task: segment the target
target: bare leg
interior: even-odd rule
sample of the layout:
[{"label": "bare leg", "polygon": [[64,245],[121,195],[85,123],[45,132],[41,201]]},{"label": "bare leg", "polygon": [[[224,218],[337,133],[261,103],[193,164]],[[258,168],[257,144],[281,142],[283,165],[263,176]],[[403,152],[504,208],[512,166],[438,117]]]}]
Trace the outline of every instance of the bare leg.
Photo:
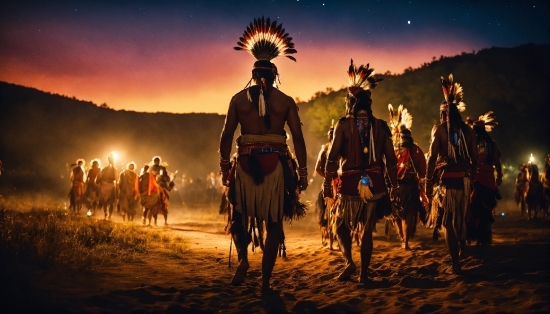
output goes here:
[{"label": "bare leg", "polygon": [[360,254],[361,252],[361,263],[360,282],[365,284],[368,280],[368,267],[369,267],[373,249],[373,239],[372,234],[373,230],[373,226],[369,224],[365,228],[362,239],[361,249]]},{"label": "bare leg", "polygon": [[265,248],[262,258],[262,291],[271,290],[270,281],[271,277],[277,255],[279,246],[281,242],[282,236],[282,226],[281,222],[269,222],[267,225],[267,235],[266,239]]},{"label": "bare leg", "polygon": [[235,273],[232,279],[231,284],[235,285],[239,285],[243,283],[248,271],[249,267],[249,263],[247,257],[247,250],[248,244],[250,239],[247,239],[247,234],[244,228],[242,214],[236,211],[233,211],[231,228],[230,229],[237,252],[238,256],[239,264]]},{"label": "bare leg", "polygon": [[407,212],[404,220],[402,220],[403,236],[403,248],[406,250],[412,250],[409,246],[409,242],[408,242],[411,237],[413,233],[414,228],[414,224],[416,224],[416,220],[417,216],[416,211],[414,210],[409,209],[409,212]]},{"label": "bare leg", "polygon": [[345,281],[350,279],[352,274],[356,272],[356,266],[352,259],[352,241],[350,231],[346,225],[343,223],[337,228],[337,238],[339,245],[340,249],[345,260],[345,267],[341,274],[338,276],[338,280]]},{"label": "bare leg", "polygon": [[148,213],[148,209],[146,208],[143,209],[142,224],[144,225],[146,224],[146,220]]},{"label": "bare leg", "polygon": [[109,209],[109,214],[108,218],[110,219],[113,211],[114,204],[112,203],[108,205]]},{"label": "bare leg", "polygon": [[404,224],[405,224],[404,220],[398,217],[396,219],[395,217],[394,223],[396,230],[399,236],[402,243],[404,242],[404,237],[405,239],[404,233],[405,227],[404,229]]},{"label": "bare leg", "polygon": [[453,266],[453,273],[457,274],[461,272],[461,267],[459,261],[459,247],[460,245],[454,230],[451,224],[446,224],[445,227],[446,243],[450,253]]}]

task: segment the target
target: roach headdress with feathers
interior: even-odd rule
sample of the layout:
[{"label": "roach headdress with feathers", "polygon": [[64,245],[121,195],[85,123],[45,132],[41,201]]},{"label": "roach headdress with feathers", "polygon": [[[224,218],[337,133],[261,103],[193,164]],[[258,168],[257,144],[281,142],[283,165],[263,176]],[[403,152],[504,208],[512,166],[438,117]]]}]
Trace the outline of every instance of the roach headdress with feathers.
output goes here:
[{"label": "roach headdress with feathers", "polygon": [[[264,17],[255,19],[247,26],[234,49],[249,52],[256,60],[253,70],[267,70],[272,72],[274,84],[279,75],[276,66],[270,61],[276,58],[284,56],[296,62],[296,59],[290,55],[296,53],[292,39],[282,26],[282,24],[278,24],[275,20],[271,21],[270,18],[265,19]],[[267,88],[266,81],[262,76],[260,87],[260,93],[258,101],[260,116],[265,116],[267,111],[263,94]],[[247,92],[248,100],[252,102],[249,90]],[[245,88],[249,86],[254,76],[248,83]]]},{"label": "roach headdress with feathers", "polygon": [[463,101],[464,92],[462,86],[458,83],[454,82],[452,74],[449,74],[448,79],[441,77],[442,89],[444,97],[444,102],[440,105],[440,110],[448,110],[448,107],[452,105],[456,106],[459,112],[464,112],[466,109],[466,105]]},{"label": "roach headdress with feathers", "polygon": [[493,111],[488,111],[488,112],[480,116],[479,116],[478,120],[473,122],[473,125],[474,129],[477,127],[484,129],[487,132],[491,132],[496,125],[498,125],[498,123],[496,120],[496,116],[495,116]]},{"label": "roach headdress with feathers", "polygon": [[391,129],[392,135],[392,140],[395,147],[399,146],[399,133],[407,134],[411,134],[410,130],[412,127],[413,117],[403,105],[398,106],[397,112],[395,112],[393,107],[390,103],[388,106],[389,114],[389,124]]},{"label": "roach headdress with feathers", "polygon": [[[371,94],[371,90],[378,86],[378,82],[382,81],[382,78],[378,78],[374,76],[374,69],[369,67],[369,64],[363,65],[356,67],[353,62],[351,58],[350,65],[348,68],[348,94],[346,98],[347,105],[348,109],[350,115],[353,111],[353,107],[358,103],[359,94],[363,93],[370,99]],[[370,103],[368,106],[370,107]]]},{"label": "roach headdress with feathers", "polygon": [[469,157],[469,153],[467,147],[465,138],[459,124],[463,123],[460,116],[460,112],[464,112],[466,109],[466,105],[463,101],[464,92],[462,87],[459,83],[455,82],[452,74],[449,74],[448,79],[441,77],[442,88],[444,100],[440,106],[440,111],[447,122],[448,154],[449,157],[456,161],[457,152],[456,151],[458,148],[458,154],[463,157]]}]

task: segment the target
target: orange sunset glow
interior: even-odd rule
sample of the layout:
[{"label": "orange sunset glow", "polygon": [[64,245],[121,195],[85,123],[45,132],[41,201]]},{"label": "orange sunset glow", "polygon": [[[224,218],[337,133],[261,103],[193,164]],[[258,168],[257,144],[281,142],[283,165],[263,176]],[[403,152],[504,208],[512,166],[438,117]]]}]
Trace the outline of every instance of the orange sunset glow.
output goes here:
[{"label": "orange sunset glow", "polygon": [[[150,8],[150,15],[134,16],[139,7],[128,6],[100,18],[104,8],[87,5],[79,9],[70,5],[60,8],[45,5],[45,14],[39,14],[28,8],[17,20],[15,15],[10,15],[3,21],[1,57],[0,80],[93,102],[99,105],[104,103],[117,110],[184,113],[201,112],[224,114],[231,97],[247,84],[254,59],[246,53],[234,51],[233,47],[249,21],[250,16],[228,19],[227,15],[219,18],[206,14],[203,7],[191,18],[188,12],[170,12],[171,6]],[[347,83],[343,74],[351,57],[361,63],[369,62],[377,73],[402,73],[408,67],[416,68],[435,57],[450,56],[483,48],[491,44],[484,34],[458,28],[442,33],[436,26],[420,21],[391,18],[387,25],[377,19],[365,24],[365,31],[348,25],[347,21],[335,23],[340,17],[327,18],[327,22],[313,15],[308,23],[291,12],[286,19],[279,18],[293,38],[298,51],[296,63],[286,58],[275,60],[281,76],[281,89],[295,99],[308,100],[314,93],[329,88],[338,89]],[[407,15],[401,11],[395,15]]]}]

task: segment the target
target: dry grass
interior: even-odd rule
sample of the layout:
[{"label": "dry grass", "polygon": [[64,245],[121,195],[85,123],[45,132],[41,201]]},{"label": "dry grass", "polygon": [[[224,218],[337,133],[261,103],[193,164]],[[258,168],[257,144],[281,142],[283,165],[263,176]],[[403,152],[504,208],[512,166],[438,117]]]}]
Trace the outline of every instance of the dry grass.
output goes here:
[{"label": "dry grass", "polygon": [[133,225],[126,225],[71,216],[64,210],[33,209],[26,212],[1,209],[0,214],[0,249],[2,262],[12,262],[37,265],[44,267],[59,266],[82,270],[93,270],[103,266],[114,265],[138,259],[142,256],[160,248],[169,255],[181,257],[186,250],[185,241],[181,238],[168,236],[159,232],[141,228]]}]

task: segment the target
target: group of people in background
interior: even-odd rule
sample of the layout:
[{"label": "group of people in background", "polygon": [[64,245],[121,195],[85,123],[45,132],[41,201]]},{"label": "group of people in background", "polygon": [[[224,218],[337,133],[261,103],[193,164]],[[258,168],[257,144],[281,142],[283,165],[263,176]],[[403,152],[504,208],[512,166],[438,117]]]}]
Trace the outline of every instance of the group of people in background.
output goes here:
[{"label": "group of people in background", "polygon": [[74,213],[79,213],[85,203],[87,207],[89,216],[95,215],[97,210],[103,210],[104,220],[110,220],[115,208],[124,221],[134,221],[139,207],[143,208],[142,223],[151,224],[152,218],[156,226],[158,214],[162,214],[164,218],[164,223],[167,224],[168,210],[170,195],[174,185],[175,174],[169,174],[166,168],[166,164],[161,163],[161,158],[157,156],[153,157],[151,162],[144,164],[138,174],[135,162],[130,162],[119,172],[115,165],[115,155],[111,154],[107,157],[108,165],[102,168],[100,159],[92,159],[90,168],[86,171],[84,159],[78,159],[72,168],[70,178],[72,185],[69,195],[70,201],[70,208]]},{"label": "group of people in background", "polygon": [[550,206],[550,155],[549,153],[545,159],[545,164],[543,172],[540,173],[537,165],[531,161],[527,163],[520,164],[518,173],[516,177],[514,194],[515,200],[522,216],[526,215],[528,219],[537,218],[540,210],[542,217],[548,217],[548,210]]}]

